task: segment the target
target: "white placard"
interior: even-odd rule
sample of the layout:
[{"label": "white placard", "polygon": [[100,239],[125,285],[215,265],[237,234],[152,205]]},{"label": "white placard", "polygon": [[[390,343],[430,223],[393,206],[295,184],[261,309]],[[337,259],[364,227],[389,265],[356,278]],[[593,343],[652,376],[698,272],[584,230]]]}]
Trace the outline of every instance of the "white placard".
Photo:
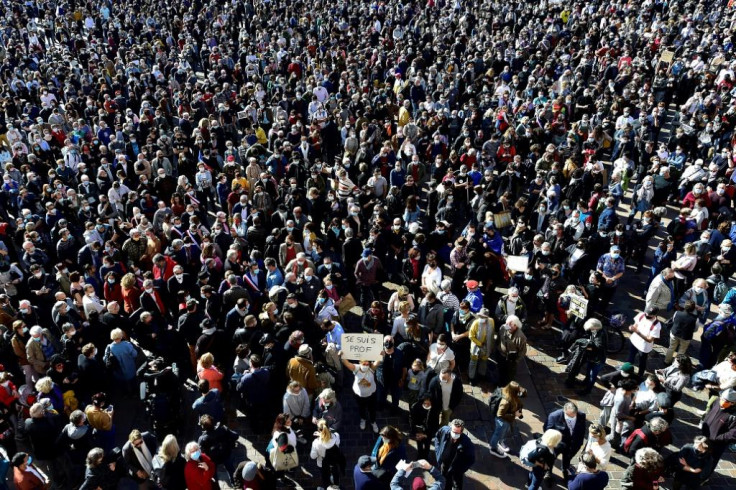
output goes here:
[{"label": "white placard", "polygon": [[518,272],[524,272],[528,269],[529,260],[527,256],[506,256],[506,268],[511,271]]},{"label": "white placard", "polygon": [[383,334],[353,333],[344,333],[342,336],[342,347],[343,357],[348,360],[372,361],[376,361],[380,359],[383,348]]}]

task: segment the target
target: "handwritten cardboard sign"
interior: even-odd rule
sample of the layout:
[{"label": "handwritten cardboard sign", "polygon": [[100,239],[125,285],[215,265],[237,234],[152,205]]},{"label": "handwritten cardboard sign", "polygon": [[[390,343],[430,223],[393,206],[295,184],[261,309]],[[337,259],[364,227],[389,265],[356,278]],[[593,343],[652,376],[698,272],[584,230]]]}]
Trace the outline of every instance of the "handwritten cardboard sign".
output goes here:
[{"label": "handwritten cardboard sign", "polygon": [[344,358],[349,360],[370,361],[376,361],[380,359],[383,348],[383,334],[353,333],[344,333],[342,336],[342,349]]}]

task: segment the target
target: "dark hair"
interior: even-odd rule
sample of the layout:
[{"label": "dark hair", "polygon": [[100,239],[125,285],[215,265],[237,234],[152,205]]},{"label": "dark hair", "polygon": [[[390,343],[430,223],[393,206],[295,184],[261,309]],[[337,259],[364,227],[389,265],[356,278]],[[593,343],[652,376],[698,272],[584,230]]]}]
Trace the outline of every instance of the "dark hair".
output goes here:
[{"label": "dark hair", "polygon": [[210,390],[210,385],[208,380],[204,379],[203,379],[198,382],[198,389],[200,393],[205,394],[209,392]]},{"label": "dark hair", "polygon": [[92,401],[93,405],[99,408],[103,407],[106,403],[107,401],[107,397],[106,393],[102,392],[100,392],[92,396]]}]

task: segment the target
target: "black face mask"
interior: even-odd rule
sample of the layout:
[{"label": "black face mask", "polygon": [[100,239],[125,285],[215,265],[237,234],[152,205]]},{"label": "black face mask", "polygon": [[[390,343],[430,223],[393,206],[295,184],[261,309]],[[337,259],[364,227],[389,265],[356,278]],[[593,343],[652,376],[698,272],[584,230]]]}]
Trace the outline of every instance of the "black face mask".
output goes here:
[{"label": "black face mask", "polygon": [[390,349],[394,347],[394,343],[392,342],[385,342],[384,344],[384,348],[386,349]]}]

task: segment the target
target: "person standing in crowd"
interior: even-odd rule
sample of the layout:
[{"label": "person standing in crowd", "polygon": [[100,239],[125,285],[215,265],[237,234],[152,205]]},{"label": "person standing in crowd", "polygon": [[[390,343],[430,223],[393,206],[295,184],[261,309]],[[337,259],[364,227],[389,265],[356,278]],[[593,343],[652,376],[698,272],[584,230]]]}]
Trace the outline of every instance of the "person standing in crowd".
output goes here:
[{"label": "person standing in crowd", "polygon": [[562,434],[562,439],[559,444],[555,447],[555,456],[562,453],[562,469],[565,476],[574,474],[575,469],[571,467],[571,462],[582,446],[588,432],[586,426],[586,417],[584,413],[580,412],[576,404],[571,402],[567,402],[562,409],[557,410],[549,414],[544,425],[544,430],[554,429]]},{"label": "person standing in crowd", "polygon": [[636,316],[633,323],[629,328],[630,333],[631,331],[628,362],[633,364],[638,356],[638,375],[643,376],[647,369],[647,362],[649,354],[652,351],[655,341],[660,338],[661,332],[661,324],[657,317],[659,310],[655,307],[648,307],[645,311]]},{"label": "person standing in crowd", "polygon": [[[228,423],[250,439],[285,409],[305,437],[322,418],[332,430],[341,426],[341,446],[354,445],[356,434],[343,430],[355,394],[367,427],[389,423],[423,441],[421,450],[428,452],[436,421],[446,423],[482,392],[462,383],[483,384],[484,375],[508,388],[528,351],[536,360],[527,364],[543,406],[575,383],[546,367],[548,329],[560,323],[579,344],[586,380],[577,395],[590,403],[609,348],[615,347],[613,314],[633,319],[628,358],[640,371],[664,367],[650,355],[658,338],[671,341],[664,360],[673,365],[648,377],[632,411],[633,379],[627,366],[603,377],[602,419],[620,439],[649,419],[664,418],[675,433],[683,426],[672,405],[713,416],[707,444],[717,465],[729,433],[729,409],[720,406],[736,379],[729,356],[736,333],[734,194],[736,179],[734,155],[736,56],[730,31],[736,12],[725,3],[632,1],[623,6],[623,25],[600,5],[508,2],[491,14],[485,2],[385,2],[291,3],[287,10],[271,2],[113,2],[11,2],[2,26],[0,94],[0,315],[5,350],[0,349],[0,443],[10,460],[30,448],[32,463],[18,458],[20,486],[34,486],[33,467],[46,474],[48,487],[71,487],[62,469],[70,435],[90,430],[59,422],[103,391],[109,405],[88,410],[101,450],[90,454],[88,488],[115,487],[117,477],[147,486],[166,487],[155,450],[165,436],[195,437],[200,414]],[[360,331],[382,336],[383,364],[347,368],[335,355],[348,336]],[[163,460],[172,462],[173,488],[186,486],[185,465],[196,487],[212,483],[196,458],[182,465],[170,440]],[[276,475],[269,465],[240,463],[239,487],[274,488]],[[564,292],[567,285],[586,293],[589,317],[571,322]],[[680,396],[690,376],[699,384],[714,364],[710,401]],[[128,435],[134,426],[156,429],[141,447],[115,444],[113,431]],[[360,486],[388,488],[389,481],[373,479],[368,465],[346,460]],[[698,448],[666,467],[687,476],[705,457]],[[321,483],[311,459],[304,474],[289,474],[305,489]],[[697,377],[683,356],[695,339],[701,346]],[[601,463],[580,466],[581,481],[601,482]],[[294,464],[288,444],[272,453],[282,469]],[[655,487],[650,468],[625,485]],[[172,414],[194,381],[199,392]],[[391,395],[391,413],[374,412]],[[344,377],[358,378],[352,390],[343,390]],[[724,486],[721,472],[710,473],[714,486]],[[79,447],[74,449],[75,471],[80,469]],[[206,450],[216,463],[224,451]],[[409,407],[400,403],[405,382]]]},{"label": "person standing in crowd", "polygon": [[512,428],[517,418],[523,418],[523,403],[520,397],[527,393],[516,381],[512,381],[502,388],[500,393],[501,399],[495,414],[491,414],[495,421],[495,427],[489,442],[490,453],[494,456],[501,458],[507,458],[510,449],[505,443],[505,437]]},{"label": "person standing in crowd", "polygon": [[379,430],[376,422],[377,392],[377,383],[375,377],[375,365],[369,361],[362,361],[358,364],[354,364],[343,357],[342,350],[338,353],[344,366],[354,374],[353,391],[354,396],[359,408],[360,420],[359,426],[361,430],[365,430],[367,423],[370,423],[373,432],[377,434]]},{"label": "person standing in crowd", "polygon": [[602,490],[607,488],[610,478],[609,474],[601,468],[594,455],[590,453],[586,453],[581,456],[581,461],[577,468],[578,470],[573,479],[567,482],[567,486],[568,490]]},{"label": "person standing in crowd", "polygon": [[546,429],[539,441],[534,441],[534,446],[526,457],[528,464],[531,468],[528,476],[526,488],[532,490],[536,490],[542,487],[543,480],[551,484],[551,473],[556,457],[555,451],[557,446],[562,441],[562,434],[558,431],[554,429]]},{"label": "person standing in crowd", "polygon": [[465,431],[465,423],[459,419],[454,419],[440,428],[434,437],[435,457],[441,473],[450,486],[446,487],[455,490],[462,490],[464,483],[464,475],[476,462],[475,447]]},{"label": "person standing in crowd", "polygon": [[515,379],[519,361],[526,357],[527,347],[527,341],[526,336],[521,330],[522,324],[519,318],[514,315],[507,316],[506,322],[500,329],[498,336],[498,355],[499,385],[504,386]]},{"label": "person standing in crowd", "polygon": [[729,388],[721,392],[717,402],[712,405],[710,409],[705,415],[702,425],[702,434],[707,438],[712,456],[712,467],[706,471],[706,475],[710,475],[713,471],[722,457],[729,445],[736,442],[736,390]]}]

